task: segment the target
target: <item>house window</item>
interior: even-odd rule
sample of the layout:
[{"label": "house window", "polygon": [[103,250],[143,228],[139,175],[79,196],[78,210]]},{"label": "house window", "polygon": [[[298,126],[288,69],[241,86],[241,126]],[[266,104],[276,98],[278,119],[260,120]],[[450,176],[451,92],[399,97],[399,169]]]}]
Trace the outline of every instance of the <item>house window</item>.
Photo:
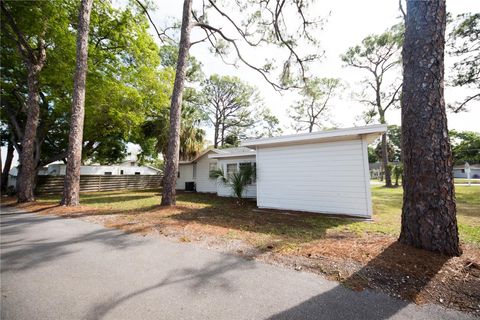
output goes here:
[{"label": "house window", "polygon": [[142,173],[138,172],[135,172],[135,175],[140,175]]},{"label": "house window", "polygon": [[104,172],[104,175],[112,175],[112,172]]},{"label": "house window", "polygon": [[234,164],[227,164],[226,168],[227,170],[227,176],[231,176],[232,174],[237,172],[238,171],[237,167],[237,163],[232,163]]},{"label": "house window", "polygon": [[180,178],[180,171],[178,171],[177,174],[177,178]]},{"label": "house window", "polygon": [[211,163],[209,163],[209,170],[208,174],[210,177],[210,173],[215,170],[217,169],[217,164],[213,162]]},{"label": "house window", "polygon": [[124,170],[120,170],[120,174],[123,175],[124,174]]},{"label": "house window", "polygon": [[254,174],[253,172],[252,179],[249,180],[248,184],[252,184],[256,182],[256,164],[255,162],[251,163],[249,162],[245,162],[247,163],[239,163],[239,167],[241,171],[244,168],[253,166]]}]

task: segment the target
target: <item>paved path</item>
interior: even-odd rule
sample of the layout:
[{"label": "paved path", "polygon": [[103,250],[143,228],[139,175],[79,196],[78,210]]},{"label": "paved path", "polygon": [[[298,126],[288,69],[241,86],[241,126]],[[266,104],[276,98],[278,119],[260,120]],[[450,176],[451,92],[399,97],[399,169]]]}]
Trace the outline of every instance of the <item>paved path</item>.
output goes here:
[{"label": "paved path", "polygon": [[366,291],[358,293],[315,275],[286,269],[200,248],[192,244],[175,243],[159,237],[143,237],[136,235],[127,235],[122,232],[79,220],[25,214],[2,208],[1,227],[1,319],[8,319],[250,319],[458,319],[467,318],[465,314],[446,310],[432,305],[421,307],[393,299],[383,294]]}]

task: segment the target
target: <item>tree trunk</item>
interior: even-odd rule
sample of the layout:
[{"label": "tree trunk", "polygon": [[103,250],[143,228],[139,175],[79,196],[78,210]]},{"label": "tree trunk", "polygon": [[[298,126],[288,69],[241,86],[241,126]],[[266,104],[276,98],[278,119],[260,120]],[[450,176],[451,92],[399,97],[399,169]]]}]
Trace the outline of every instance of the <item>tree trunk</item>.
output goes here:
[{"label": "tree trunk", "polygon": [[6,7],[4,1],[0,1],[1,10],[5,14],[5,18],[4,22],[10,26],[15,36],[19,51],[27,70],[27,85],[28,89],[27,106],[27,118],[24,132],[21,144],[20,162],[19,167],[20,168],[17,183],[17,202],[27,202],[34,201],[34,189],[36,177],[36,168],[38,163],[39,153],[39,149],[37,145],[37,130],[40,116],[39,103],[39,75],[45,63],[46,58],[45,33],[45,29],[37,38],[37,47],[33,49],[30,44],[16,24],[15,20]]},{"label": "tree trunk", "polygon": [[12,142],[9,141],[7,149],[7,152],[5,160],[5,165],[4,165],[1,177],[1,188],[2,192],[7,190],[8,179],[10,170],[14,155],[14,151],[15,149]]},{"label": "tree trunk", "polygon": [[225,124],[225,119],[222,121],[224,121],[222,125],[221,136],[221,146],[223,147],[225,143],[225,127],[224,122]]},{"label": "tree trunk", "polygon": [[43,67],[43,64],[35,64],[29,61],[27,65],[28,72],[27,79],[28,86],[27,111],[27,118],[24,135],[21,145],[22,145],[22,151],[19,156],[22,169],[19,174],[18,179],[17,199],[19,203],[34,201],[35,170],[37,164],[35,160],[35,147],[37,130],[39,122],[39,85],[38,81],[39,73]]},{"label": "tree trunk", "polygon": [[404,165],[402,223],[399,242],[448,255],[457,256],[461,254],[456,217],[456,206],[452,173],[453,166],[451,150],[448,135],[444,98],[444,52],[446,19],[445,0],[425,1],[408,0],[407,7],[406,28],[403,55],[404,74],[402,102],[402,158]]},{"label": "tree trunk", "polygon": [[[381,147],[382,161],[382,165],[384,173],[385,183],[385,187],[392,187],[391,175],[391,171],[388,162],[389,157],[388,156],[388,152],[387,133],[383,133],[381,139]],[[377,92],[377,109],[379,113],[380,119],[380,124],[386,124],[385,115],[384,111],[382,107],[380,98],[379,89]],[[377,78],[377,87],[380,88],[380,85]]]},{"label": "tree trunk", "polygon": [[214,127],[214,148],[217,148],[218,146],[218,141],[219,129],[219,125],[216,123]]},{"label": "tree trunk", "polygon": [[388,164],[389,160],[388,162],[387,134],[386,133],[382,134],[381,142],[382,160],[382,165],[384,169],[385,183],[385,187],[392,187],[391,175],[391,171],[389,166]]},{"label": "tree trunk", "polygon": [[183,90],[186,76],[187,61],[190,45],[191,20],[192,0],[184,0],[180,42],[179,47],[179,51],[173,92],[171,101],[170,114],[170,125],[168,147],[166,157],[166,162],[164,176],[164,181],[161,204],[163,206],[176,205],[175,190],[178,168],[180,137],[181,111]]},{"label": "tree trunk", "polygon": [[76,69],[74,79],[73,99],[72,103],[70,129],[66,171],[65,176],[63,197],[61,203],[62,205],[75,206],[79,205],[80,179],[80,173],[82,154],[85,99],[88,53],[88,41],[90,20],[90,16],[93,0],[82,0],[80,6],[77,42]]}]

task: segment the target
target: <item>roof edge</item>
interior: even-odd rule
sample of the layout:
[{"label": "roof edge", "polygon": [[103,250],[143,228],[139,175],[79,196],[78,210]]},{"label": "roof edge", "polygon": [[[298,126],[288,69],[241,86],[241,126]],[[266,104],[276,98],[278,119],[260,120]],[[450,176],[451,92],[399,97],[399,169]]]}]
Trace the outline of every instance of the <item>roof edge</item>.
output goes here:
[{"label": "roof edge", "polygon": [[350,136],[373,134],[380,134],[387,131],[387,124],[378,124],[376,125],[371,125],[358,127],[354,127],[331,130],[322,131],[311,133],[287,135],[283,136],[268,138],[264,138],[252,140],[248,140],[241,143],[241,146],[248,147],[252,147],[264,145],[270,145],[292,143],[307,143],[330,138],[338,138]]}]

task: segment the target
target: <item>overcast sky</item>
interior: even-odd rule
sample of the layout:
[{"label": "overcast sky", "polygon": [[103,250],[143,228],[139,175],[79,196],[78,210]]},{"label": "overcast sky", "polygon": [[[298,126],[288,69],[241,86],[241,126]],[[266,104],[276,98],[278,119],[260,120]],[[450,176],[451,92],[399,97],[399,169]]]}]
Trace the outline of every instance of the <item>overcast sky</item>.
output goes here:
[{"label": "overcast sky", "polygon": [[[344,67],[339,57],[350,47],[360,43],[362,39],[371,34],[380,33],[400,21],[397,0],[368,0],[360,1],[342,0],[328,1],[317,0],[315,5],[309,12],[313,15],[329,18],[323,30],[317,35],[321,42],[321,49],[325,51],[325,56],[320,64],[316,65],[312,72],[315,76],[340,78],[347,86],[340,98],[335,99],[332,103],[331,120],[338,127],[349,127],[362,124],[357,118],[366,108],[354,100],[350,93],[358,89],[358,84],[364,74],[360,71]],[[216,73],[224,75],[235,75],[247,82],[257,86],[265,103],[280,120],[285,133],[291,132],[291,125],[286,111],[297,97],[295,93],[278,93],[255,72],[244,66],[237,68],[226,65],[218,58],[213,56],[209,51],[207,45],[200,44],[193,46],[191,52],[203,65],[203,70],[207,76]],[[480,102],[474,102],[469,105],[469,112],[457,114],[448,114],[448,121],[449,129],[480,131]],[[181,18],[182,1],[178,0],[170,1],[162,1],[156,0],[157,10],[152,13],[155,24],[161,27]],[[447,11],[455,15],[468,12],[480,12],[480,1],[472,0],[447,0]],[[281,54],[268,48],[258,48],[251,50],[245,48],[247,57],[260,65],[264,57]],[[452,89],[447,87],[445,91],[446,102],[460,100],[469,93],[461,89]],[[400,110],[392,110],[387,115],[388,124],[400,124]],[[212,131],[207,128],[207,139],[212,141]],[[2,162],[6,158],[2,148]],[[194,32],[193,37],[198,39],[199,34]],[[445,76],[449,76],[447,67]],[[200,2],[194,0],[194,4]],[[135,148],[129,148],[134,152]]]},{"label": "overcast sky", "polygon": [[[319,35],[321,49],[325,51],[325,58],[312,72],[315,76],[324,77],[339,77],[347,86],[341,97],[332,102],[331,120],[338,126],[345,127],[363,124],[356,120],[365,107],[357,102],[352,98],[351,92],[358,90],[359,83],[365,74],[361,71],[343,66],[339,56],[344,53],[350,47],[360,43],[368,35],[382,32],[400,21],[400,14],[397,0],[368,0],[362,1],[337,0],[333,1],[317,1],[311,12],[323,17],[328,16],[328,21]],[[271,108],[280,119],[282,127],[288,131],[291,124],[286,112],[290,104],[296,99],[296,95],[292,93],[278,93],[256,73],[243,65],[238,69],[226,65],[218,58],[211,55],[207,46],[197,45],[192,48],[192,52],[203,64],[203,69],[207,75],[214,73],[238,76],[248,82],[257,86],[261,93],[267,106]],[[453,129],[479,131],[480,107],[478,101],[470,104],[469,113],[449,114],[449,128]],[[480,1],[466,0],[448,0],[446,10],[454,15],[467,12],[480,12]],[[181,1],[176,1],[164,6],[154,14],[156,23],[162,24],[170,16],[181,18]],[[461,100],[468,92],[456,89],[446,88],[445,93],[447,101]],[[400,124],[400,110],[392,110],[387,115],[387,121],[391,124]],[[268,55],[268,49],[261,49],[255,48],[253,57]],[[447,67],[446,76],[449,76]]]}]

